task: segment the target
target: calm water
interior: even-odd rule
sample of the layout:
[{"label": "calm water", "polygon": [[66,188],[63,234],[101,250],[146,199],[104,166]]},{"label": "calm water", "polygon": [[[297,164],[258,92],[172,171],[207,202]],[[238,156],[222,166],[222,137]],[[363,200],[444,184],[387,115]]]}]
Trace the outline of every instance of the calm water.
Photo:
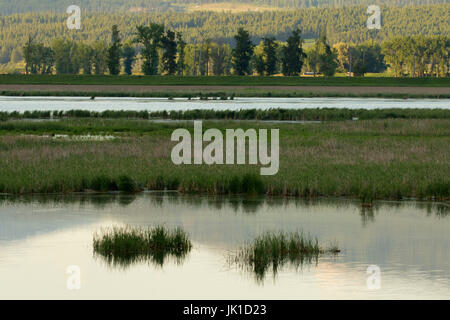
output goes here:
[{"label": "calm water", "polygon": [[158,98],[97,98],[94,100],[84,97],[6,97],[0,96],[0,111],[64,110],[80,109],[85,110],[99,111],[110,110],[147,110],[151,111],[168,110],[207,109],[224,110],[283,108],[289,109],[308,108],[362,108],[366,109],[387,108],[431,108],[450,109],[450,99],[410,99],[406,100],[398,99],[363,98],[237,98],[234,100],[223,101],[219,100],[209,101],[178,99],[171,100]]},{"label": "calm water", "polygon": [[[362,210],[356,202],[345,200],[318,200],[307,202],[298,200],[222,198],[150,193],[137,196],[111,195],[85,196],[55,196],[24,198],[12,198],[4,197],[0,199],[0,299],[19,298],[33,298],[106,299],[110,298],[163,299],[362,299],[409,299],[450,299],[450,208],[443,204],[379,202],[373,210]],[[190,234],[194,247],[185,260],[178,264],[170,260],[160,267],[146,261],[131,265],[124,269],[113,268],[100,258],[93,256],[92,239],[94,233],[104,227],[124,224],[145,226],[164,224],[168,227],[181,226]],[[337,242],[342,251],[338,256],[321,256],[317,262],[298,269],[286,266],[275,275],[269,271],[263,281],[258,281],[252,272],[227,263],[226,256],[264,231],[295,231],[300,229],[317,237],[322,244],[332,241]],[[70,265],[80,266],[81,274],[81,289],[68,291],[66,284],[69,275],[65,272]],[[367,284],[367,269],[370,264],[380,267],[380,289],[368,289]]]}]

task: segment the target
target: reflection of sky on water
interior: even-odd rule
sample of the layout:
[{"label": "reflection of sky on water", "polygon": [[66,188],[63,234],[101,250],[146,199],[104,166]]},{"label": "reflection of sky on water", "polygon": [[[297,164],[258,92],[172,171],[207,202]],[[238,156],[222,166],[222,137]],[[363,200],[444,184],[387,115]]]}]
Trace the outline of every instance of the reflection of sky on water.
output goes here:
[{"label": "reflection of sky on water", "polygon": [[[204,298],[234,298],[234,288],[241,288],[236,297],[249,298],[301,298],[316,297],[333,298],[384,297],[389,298],[450,297],[450,247],[448,207],[444,205],[408,202],[402,204],[386,202],[380,203],[370,212],[363,212],[357,202],[346,200],[317,200],[311,201],[276,199],[270,200],[145,194],[137,196],[55,196],[7,199],[0,202],[0,284],[0,297],[52,297],[56,296],[94,298],[113,297],[156,298],[160,297],[189,298],[187,289],[178,288],[192,285],[196,287],[193,297]],[[115,224],[182,226],[190,235],[195,246],[182,265],[168,263],[158,269],[144,263],[122,271],[112,270],[92,257],[92,234],[101,227]],[[336,240],[343,251],[337,258],[322,257],[317,265],[304,268],[300,272],[286,268],[274,280],[269,276],[263,285],[258,285],[248,274],[226,265],[226,254],[263,232],[277,230],[292,231],[303,230],[325,243]],[[80,265],[85,274],[85,288],[77,295],[65,289],[65,267],[70,264]],[[382,291],[370,293],[365,286],[367,266],[372,264],[380,266],[383,276]],[[139,278],[152,278],[159,291],[143,292],[132,284],[144,290],[147,280],[138,281]],[[42,293],[29,288],[48,282]],[[178,290],[170,294],[167,287]],[[108,283],[113,277],[118,283]],[[214,284],[222,287],[212,288]]]},{"label": "reflection of sky on water", "polygon": [[362,98],[329,98],[325,97],[321,98],[237,98],[233,100],[215,100],[211,101],[179,99],[170,100],[162,98],[106,98],[99,97],[92,101],[89,97],[10,97],[0,96],[0,111],[63,110],[79,109],[95,111],[114,110],[147,110],[151,111],[170,110],[204,109],[227,110],[281,108],[289,109],[310,108],[361,108],[365,109],[386,108],[433,108],[450,109],[449,99],[406,99]]}]

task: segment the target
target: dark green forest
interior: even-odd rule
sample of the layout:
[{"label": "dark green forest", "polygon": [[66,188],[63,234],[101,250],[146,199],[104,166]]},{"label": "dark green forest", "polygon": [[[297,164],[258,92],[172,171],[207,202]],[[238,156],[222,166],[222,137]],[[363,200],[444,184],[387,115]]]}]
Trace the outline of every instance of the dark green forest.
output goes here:
[{"label": "dark green forest", "polygon": [[301,30],[303,39],[317,39],[322,32],[327,35],[328,41],[332,44],[340,42],[351,42],[356,44],[368,41],[379,42],[397,36],[417,36],[448,35],[450,28],[449,15],[450,3],[441,5],[400,7],[382,7],[382,28],[376,31],[367,29],[366,25],[367,15],[365,6],[358,6],[342,8],[305,9],[281,11],[252,12],[235,14],[227,13],[202,12],[186,13],[171,12],[159,13],[126,13],[102,14],[82,11],[81,30],[68,30],[66,24],[67,14],[31,13],[0,16],[0,64],[8,63],[17,53],[31,35],[36,42],[48,45],[56,38],[66,38],[76,41],[85,41],[91,43],[98,41],[109,41],[111,36],[110,31],[114,23],[118,25],[123,39],[132,38],[136,25],[148,25],[152,23],[164,24],[166,28],[182,33],[186,43],[203,43],[209,40],[222,44],[233,45],[233,37],[241,26],[249,31],[253,42],[257,43],[264,37],[272,36],[281,41],[285,41],[290,33],[297,28]]}]

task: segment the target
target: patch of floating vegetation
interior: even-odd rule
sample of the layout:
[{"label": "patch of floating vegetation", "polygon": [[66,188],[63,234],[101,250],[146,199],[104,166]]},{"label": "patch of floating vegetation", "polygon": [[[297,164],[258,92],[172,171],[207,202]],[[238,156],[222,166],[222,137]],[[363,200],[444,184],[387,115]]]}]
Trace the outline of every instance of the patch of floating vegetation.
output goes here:
[{"label": "patch of floating vegetation", "polygon": [[285,232],[273,233],[268,232],[259,236],[236,252],[227,257],[229,263],[254,274],[258,282],[263,282],[268,271],[272,270],[274,278],[280,269],[285,266],[289,265],[297,269],[306,264],[318,263],[319,256],[323,254],[337,254],[341,251],[335,243],[327,248],[322,248],[319,244],[317,239],[303,234],[303,232],[283,233]]},{"label": "patch of floating vegetation", "polygon": [[179,228],[169,230],[163,226],[158,226],[151,228],[125,226],[123,227],[114,227],[102,230],[98,233],[94,234],[93,242],[94,256],[98,256],[102,258],[106,261],[108,265],[124,269],[133,264],[144,262],[149,262],[162,267],[168,258],[173,258],[176,263],[180,264],[185,258],[192,248],[192,244],[186,232]]}]

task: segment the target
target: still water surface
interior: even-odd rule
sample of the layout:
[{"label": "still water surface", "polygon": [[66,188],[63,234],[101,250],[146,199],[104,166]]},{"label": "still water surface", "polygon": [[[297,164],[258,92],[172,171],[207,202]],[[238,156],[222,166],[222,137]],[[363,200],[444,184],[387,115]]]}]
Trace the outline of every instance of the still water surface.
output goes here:
[{"label": "still water surface", "polygon": [[171,100],[159,98],[96,98],[92,100],[87,97],[8,97],[0,96],[0,111],[10,111],[59,110],[65,111],[74,109],[95,111],[114,110],[141,110],[158,111],[165,110],[169,111],[174,110],[204,109],[227,110],[281,108],[290,109],[313,108],[360,108],[364,109],[401,108],[429,108],[450,109],[450,99],[392,99],[370,98],[236,98],[232,100],[211,100],[207,101],[180,99]]},{"label": "still water surface", "polygon": [[[167,193],[149,193],[136,196],[116,195],[86,195],[31,197],[0,197],[0,299],[22,298],[107,299],[313,299],[450,299],[450,209],[446,204],[408,202],[380,202],[371,210],[362,210],[357,202],[342,199],[305,201],[292,199],[224,198],[200,196],[189,196]],[[126,224],[144,226],[163,224],[170,228],[180,226],[189,233],[194,248],[180,264],[168,259],[161,267],[145,261],[131,265],[124,269],[112,267],[100,258],[93,255],[92,240],[94,233],[104,227]],[[263,231],[302,231],[318,238],[320,243],[337,242],[342,252],[336,256],[321,256],[316,263],[306,264],[301,268],[284,267],[275,275],[270,271],[262,281],[258,281],[252,272],[227,263],[227,256]],[[71,265],[79,266],[81,271],[81,289],[68,291],[66,269]],[[379,266],[381,273],[380,289],[368,289],[367,284],[367,268],[371,265]]]}]

